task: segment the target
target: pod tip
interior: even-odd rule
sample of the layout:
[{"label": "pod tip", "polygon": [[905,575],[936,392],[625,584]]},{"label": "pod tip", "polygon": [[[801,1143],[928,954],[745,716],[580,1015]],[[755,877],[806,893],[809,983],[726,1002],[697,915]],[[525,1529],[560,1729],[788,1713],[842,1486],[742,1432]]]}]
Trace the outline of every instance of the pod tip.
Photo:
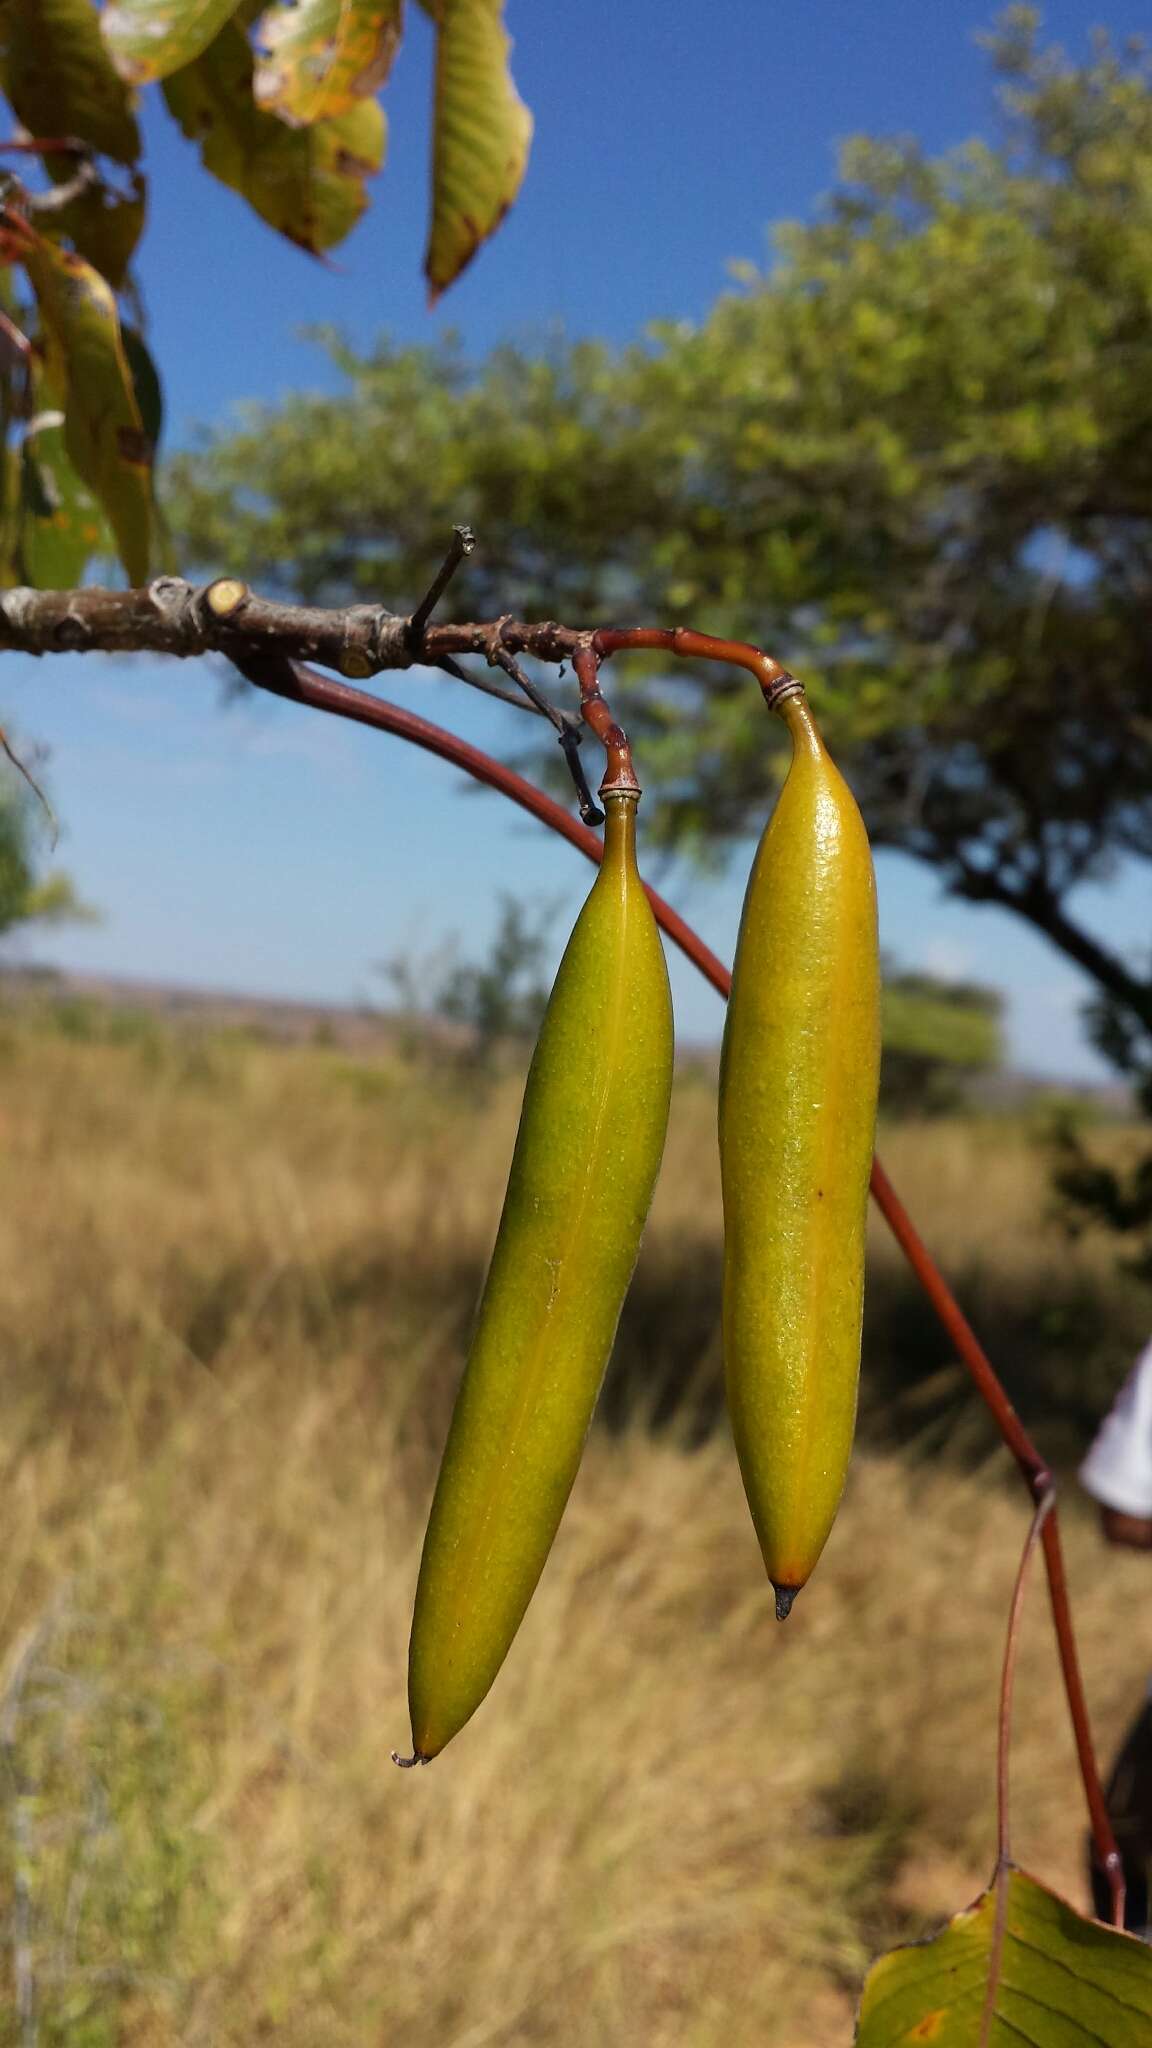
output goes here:
[{"label": "pod tip", "polygon": [[391,1752],[391,1761],[401,1769],[410,1769],[418,1765],[426,1765],[433,1759],[415,1749],[411,1756],[405,1757],[396,1751]]},{"label": "pod tip", "polygon": [[782,1623],[789,1617],[797,1593],[802,1589],[798,1586],[774,1585],[776,1619]]}]

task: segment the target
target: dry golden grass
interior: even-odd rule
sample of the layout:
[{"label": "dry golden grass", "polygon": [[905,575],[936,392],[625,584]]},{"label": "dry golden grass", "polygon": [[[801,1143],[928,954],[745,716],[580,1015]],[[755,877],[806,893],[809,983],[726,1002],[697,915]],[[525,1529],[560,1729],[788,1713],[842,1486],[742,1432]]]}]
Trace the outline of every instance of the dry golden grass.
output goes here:
[{"label": "dry golden grass", "polygon": [[[718,1434],[689,1454],[674,1430],[596,1433],[540,1593],[490,1701],[432,1770],[398,1774],[387,1752],[406,1738],[403,1663],[419,1539],[451,1391],[506,1172],[518,1091],[509,1083],[481,1110],[408,1068],[141,1031],[121,1044],[79,1043],[21,1026],[8,1032],[0,1097],[0,1332],[5,1360],[0,1751],[6,1932],[0,2041],[21,2043],[15,1993],[35,2000],[42,2044],[321,2048],[617,2048],[847,2048],[857,1985],[871,1952],[964,1904],[991,1867],[994,1692],[1004,1615],[1026,1512],[1004,1474],[863,1456],[821,1570],[784,1631],[775,1624],[729,1447]],[[1108,1299],[1095,1251],[1069,1251],[1042,1223],[1043,1169],[1018,1133],[941,1127],[895,1133],[888,1160],[932,1238],[962,1266],[1045,1287],[1057,1266]],[[685,1337],[714,1365],[718,1206],[710,1095],[683,1085],[626,1347],[655,1380]],[[1080,1898],[1081,1813],[1039,1584],[1024,1639],[1016,1772],[1018,1850],[1024,1861]],[[1143,1677],[1132,1613],[1149,1599],[1148,1563],[1101,1553],[1087,1517],[1072,1512],[1068,1535],[1092,1697],[1106,1744],[1134,1707]],[[880,1289],[892,1255],[876,1246]]]}]

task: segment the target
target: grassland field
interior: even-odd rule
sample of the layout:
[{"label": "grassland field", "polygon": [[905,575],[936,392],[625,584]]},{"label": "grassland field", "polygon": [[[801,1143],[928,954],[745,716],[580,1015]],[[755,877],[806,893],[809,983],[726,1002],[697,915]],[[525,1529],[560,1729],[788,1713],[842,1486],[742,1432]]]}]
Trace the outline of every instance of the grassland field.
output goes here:
[{"label": "grassland field", "polygon": [[[994,1706],[1002,1626],[1027,1514],[1019,1486],[881,1227],[872,1240],[860,1452],[833,1541],[785,1630],[776,1625],[719,1406],[719,1201],[710,1084],[690,1071],[679,1081],[662,1180],[602,1408],[560,1538],[518,1643],[486,1706],[434,1768],[400,1775],[387,1758],[406,1739],[405,1644],[423,1519],[507,1171],[520,1088],[514,1071],[488,1087],[420,1056],[363,1055],[49,1005],[0,1015],[0,1500],[0,2044],[46,2048],[366,2048],[848,2048],[858,1985],[871,1954],[933,1926],[979,1890],[992,1866]],[[1066,1238],[1050,1211],[1043,1152],[1026,1120],[982,1118],[884,1130],[884,1158],[1046,1451],[1068,1466],[1146,1332],[1148,1295],[1118,1276],[1112,1245]],[[1013,1786],[1019,1859],[1083,1904],[1081,1809],[1040,1582],[1025,1623]],[[1066,1537],[1091,1702],[1105,1752],[1140,1699],[1152,1561],[1106,1551],[1070,1485]]]}]

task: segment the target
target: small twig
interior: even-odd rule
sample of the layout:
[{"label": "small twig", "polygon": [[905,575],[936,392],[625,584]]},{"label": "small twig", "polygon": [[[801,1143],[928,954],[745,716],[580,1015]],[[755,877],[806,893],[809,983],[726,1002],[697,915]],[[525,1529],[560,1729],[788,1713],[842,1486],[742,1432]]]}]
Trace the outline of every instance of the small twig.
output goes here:
[{"label": "small twig", "polygon": [[425,597],[412,613],[407,623],[406,636],[409,646],[414,651],[422,645],[425,629],[436,605],[463,561],[474,551],[476,544],[475,536],[471,528],[465,525],[457,525],[453,530],[452,540],[443,562]]},{"label": "small twig", "polygon": [[81,159],[74,174],[64,182],[42,192],[23,191],[20,203],[26,212],[36,218],[62,211],[75,200],[83,197],[86,192],[101,187],[104,183],[94,162],[89,157]]},{"label": "small twig", "polygon": [[1009,1805],[1009,1773],[1012,1709],[1022,1615],[1029,1568],[1044,1525],[1055,1505],[1055,1491],[1050,1486],[1037,1503],[1025,1540],[1018,1568],[1010,1607],[1002,1668],[998,1723],[997,1770],[997,1865],[1006,1865],[1011,1859]]},{"label": "small twig", "polygon": [[465,670],[450,656],[443,656],[434,664],[442,671],[472,688],[515,709],[537,715],[539,708],[516,691],[506,689],[473,670]]},{"label": "small twig", "polygon": [[1009,1811],[1009,1771],[1012,1711],[1020,1631],[1029,1568],[1044,1525],[1055,1505],[1055,1491],[1050,1487],[1038,1501],[1023,1546],[1011,1599],[1002,1666],[998,1719],[997,1760],[997,1858],[993,1881],[995,1904],[978,2048],[989,2048],[1001,1978],[1007,1925],[1008,1894],[1012,1868]]},{"label": "small twig", "polygon": [[51,155],[73,155],[79,157],[92,157],[92,147],[90,143],[76,137],[13,138],[0,141],[0,153]]},{"label": "small twig", "polygon": [[548,720],[562,733],[566,729],[567,715],[554,705],[538,687],[510,652],[502,644],[499,637],[502,621],[498,621],[493,631],[493,643],[488,656],[489,665],[500,667],[518,686],[533,708]]},{"label": "small twig", "polygon": [[43,808],[48,819],[51,833],[51,846],[54,851],[59,841],[59,824],[55,813],[45,793],[25,763],[12,747],[4,729],[0,726],[0,748],[28,785]]},{"label": "small twig", "polygon": [[559,735],[559,744],[563,752],[568,770],[576,789],[580,816],[585,826],[594,827],[604,824],[604,815],[593,799],[579,752],[581,735],[573,725],[566,723]]},{"label": "small twig", "polygon": [[554,725],[567,767],[576,789],[580,816],[585,826],[594,827],[604,823],[604,815],[593,799],[579,752],[582,736],[580,721],[553,704],[537,686],[503,643],[501,636],[502,621],[498,621],[493,633],[493,644],[488,658],[491,665],[499,666],[517,683],[532,707]]}]

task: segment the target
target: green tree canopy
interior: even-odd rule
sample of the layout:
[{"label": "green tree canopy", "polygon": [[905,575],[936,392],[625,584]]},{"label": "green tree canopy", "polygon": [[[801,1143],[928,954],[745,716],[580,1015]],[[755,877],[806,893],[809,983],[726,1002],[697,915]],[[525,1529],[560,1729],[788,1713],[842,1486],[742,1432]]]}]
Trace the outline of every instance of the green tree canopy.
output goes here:
[{"label": "green tree canopy", "polygon": [[16,928],[32,923],[91,921],[97,914],[80,900],[69,877],[60,870],[43,871],[38,844],[38,823],[29,794],[13,775],[0,779],[0,940]]},{"label": "green tree canopy", "polygon": [[881,1100],[890,1112],[933,1114],[956,1109],[964,1102],[967,1083],[998,1070],[1003,1058],[1003,998],[997,990],[972,982],[951,982],[930,974],[897,970],[891,961],[885,963],[882,1003],[883,1058],[881,1072]]},{"label": "green tree canopy", "polygon": [[[459,589],[457,606],[586,620],[679,619],[759,640],[802,673],[862,802],[874,841],[928,861],[955,895],[1000,904],[1047,934],[1146,1035],[1152,1024],[1152,978],[1072,918],[1066,898],[1078,882],[1103,878],[1120,856],[1152,861],[1152,67],[1143,48],[1099,43],[1085,66],[1040,45],[1035,9],[1011,8],[990,45],[1003,100],[1003,136],[930,161],[913,141],[854,141],[845,151],[841,185],[815,225],[782,229],[768,270],[746,270],[701,325],[667,324],[624,350],[558,340],[534,354],[506,348],[473,365],[454,348],[379,348],[363,359],[329,336],[348,390],[249,409],[173,469],[169,484],[187,559],[239,569],[258,584],[321,601],[372,595],[402,607],[418,595],[453,520],[470,520],[482,544]],[[668,839],[703,842],[745,832],[760,821],[777,772],[764,721],[745,681],[652,667],[624,690]]]}]

